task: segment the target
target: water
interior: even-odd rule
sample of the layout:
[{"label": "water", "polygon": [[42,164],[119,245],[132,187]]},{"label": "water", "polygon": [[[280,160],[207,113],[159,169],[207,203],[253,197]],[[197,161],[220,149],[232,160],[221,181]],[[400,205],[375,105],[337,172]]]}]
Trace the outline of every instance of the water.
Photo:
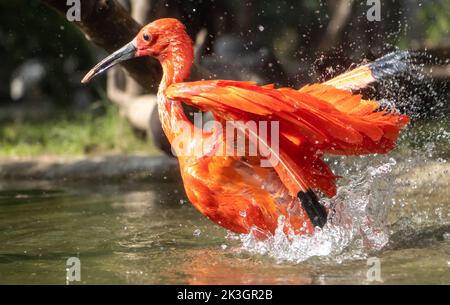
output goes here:
[{"label": "water", "polygon": [[[81,262],[81,283],[97,284],[102,283],[238,283],[242,284],[379,283],[367,281],[368,257],[380,258],[382,283],[450,283],[450,234],[448,165],[444,160],[438,161],[422,160],[417,157],[412,161],[394,154],[390,156],[334,160],[335,169],[345,171],[351,178],[345,180],[332,204],[341,215],[314,237],[285,240],[280,235],[258,246],[250,236],[233,236],[207,220],[186,202],[180,185],[169,183],[128,183],[116,184],[25,182],[0,182],[0,283],[66,283],[66,259],[77,256]],[[393,204],[388,218],[383,204]],[[343,227],[343,219],[350,216],[351,224]],[[366,224],[369,219],[375,223]]]},{"label": "water", "polygon": [[[293,234],[286,236],[283,231],[284,219],[280,217],[278,228],[274,236],[265,241],[260,241],[251,234],[243,235],[238,237],[243,243],[244,248],[251,252],[269,255],[280,261],[302,262],[312,257],[336,255],[341,253],[352,244],[356,245],[359,240],[359,250],[364,251],[380,250],[388,243],[389,235],[387,224],[387,216],[392,200],[392,183],[380,183],[380,177],[386,178],[396,164],[395,159],[391,158],[385,163],[375,166],[376,160],[372,158],[361,158],[357,160],[353,159],[351,167],[358,168],[358,173],[352,173],[347,169],[345,175],[349,176],[347,183],[340,187],[336,196],[331,199],[322,198],[322,203],[331,209],[327,224],[321,229],[317,229],[313,236],[297,236]],[[339,160],[335,160],[333,164],[339,168],[345,168],[345,164],[340,164]],[[355,257],[357,247],[352,247],[352,258]],[[379,191],[374,192],[375,188]]]}]

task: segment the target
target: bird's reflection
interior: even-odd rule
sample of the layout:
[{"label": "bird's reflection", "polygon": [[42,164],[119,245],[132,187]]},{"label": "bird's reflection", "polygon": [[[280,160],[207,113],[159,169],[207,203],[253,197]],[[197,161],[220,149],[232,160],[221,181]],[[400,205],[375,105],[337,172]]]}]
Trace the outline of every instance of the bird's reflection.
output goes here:
[{"label": "bird's reflection", "polygon": [[191,284],[311,284],[313,281],[311,271],[306,268],[302,272],[302,267],[297,267],[285,265],[277,265],[275,262],[271,263],[257,259],[237,254],[234,250],[225,251],[220,249],[194,249],[186,252],[186,259],[181,265],[177,266],[178,272],[182,272],[185,276],[186,283]]}]

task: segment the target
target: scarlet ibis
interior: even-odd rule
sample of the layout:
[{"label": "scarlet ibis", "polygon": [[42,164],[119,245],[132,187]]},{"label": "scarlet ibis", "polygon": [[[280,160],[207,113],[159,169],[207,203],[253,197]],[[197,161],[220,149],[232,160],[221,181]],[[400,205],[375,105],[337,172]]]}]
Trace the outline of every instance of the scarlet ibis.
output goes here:
[{"label": "scarlet ibis", "polygon": [[[122,61],[141,56],[150,56],[158,59],[163,69],[163,76],[157,94],[159,117],[166,135],[178,157],[182,177],[186,193],[189,199],[198,210],[214,222],[236,233],[260,232],[260,237],[275,232],[280,216],[284,216],[284,231],[299,234],[312,234],[316,227],[323,227],[326,223],[328,211],[319,201],[318,192],[329,197],[335,196],[337,178],[322,159],[323,154],[344,155],[359,155],[375,153],[385,153],[393,149],[401,128],[409,122],[409,118],[395,110],[383,108],[378,101],[363,99],[361,95],[353,94],[351,90],[362,88],[388,74],[402,69],[401,53],[391,53],[374,62],[359,67],[324,83],[309,84],[300,89],[286,88],[276,88],[272,85],[259,86],[252,82],[225,80],[206,80],[191,82],[182,82],[188,77],[193,61],[193,45],[184,25],[176,19],[166,18],[157,20],[143,27],[133,40],[106,58],[89,71],[83,79],[83,83]],[[193,125],[183,112],[182,103],[193,105],[203,111],[212,111],[219,128],[204,130]],[[232,154],[223,154],[225,148],[235,145],[236,135],[229,137],[224,131],[228,122],[234,122],[236,127],[247,139],[244,155]],[[260,124],[256,132],[235,122],[278,122],[277,134],[264,137],[259,133]],[[269,154],[263,154],[259,149],[256,155],[249,155],[250,144],[256,142]],[[199,155],[195,152],[200,147],[207,147],[207,154]],[[261,161],[270,155],[270,166],[263,165]],[[271,144],[277,137],[278,150]],[[198,137],[186,137],[186,132],[191,135],[197,133]]]}]

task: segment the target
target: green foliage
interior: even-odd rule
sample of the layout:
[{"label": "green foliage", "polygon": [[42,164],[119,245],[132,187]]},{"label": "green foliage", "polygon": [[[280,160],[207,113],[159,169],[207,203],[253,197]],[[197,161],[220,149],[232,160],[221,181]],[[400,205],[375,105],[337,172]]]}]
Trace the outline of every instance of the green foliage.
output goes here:
[{"label": "green foliage", "polygon": [[423,9],[419,10],[417,15],[418,19],[421,23],[425,25],[426,39],[433,44],[438,44],[444,39],[449,39],[450,21],[449,15],[450,9],[450,0],[441,0],[439,1],[435,1],[425,2]]},{"label": "green foliage", "polygon": [[18,123],[12,122],[3,123],[0,127],[0,156],[24,156],[47,155],[63,155],[72,156],[88,154],[107,154],[111,153],[120,154],[156,154],[157,150],[151,143],[138,139],[129,125],[119,114],[115,106],[107,106],[105,115],[97,116],[91,113],[86,113],[76,118],[68,118],[64,115],[47,121],[25,122]]},{"label": "green foliage", "polygon": [[72,101],[74,90],[81,87],[79,81],[82,71],[85,71],[95,63],[92,55],[90,43],[85,38],[83,34],[70,22],[37,0],[18,0],[12,1],[0,0],[0,54],[1,62],[0,83],[0,103],[8,102],[9,98],[9,85],[12,75],[17,68],[28,60],[37,60],[43,64],[47,74],[39,88],[57,104],[63,100],[66,105]]}]

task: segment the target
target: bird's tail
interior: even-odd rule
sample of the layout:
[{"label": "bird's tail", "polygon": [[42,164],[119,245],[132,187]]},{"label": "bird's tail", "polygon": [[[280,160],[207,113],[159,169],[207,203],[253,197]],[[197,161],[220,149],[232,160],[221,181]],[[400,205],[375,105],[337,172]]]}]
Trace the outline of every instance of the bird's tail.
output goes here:
[{"label": "bird's tail", "polygon": [[324,83],[324,84],[332,86],[338,89],[347,90],[357,90],[362,89],[374,82],[379,81],[387,77],[395,76],[406,72],[410,69],[411,55],[408,51],[395,51],[384,56],[370,63],[364,65],[342,74]]}]

